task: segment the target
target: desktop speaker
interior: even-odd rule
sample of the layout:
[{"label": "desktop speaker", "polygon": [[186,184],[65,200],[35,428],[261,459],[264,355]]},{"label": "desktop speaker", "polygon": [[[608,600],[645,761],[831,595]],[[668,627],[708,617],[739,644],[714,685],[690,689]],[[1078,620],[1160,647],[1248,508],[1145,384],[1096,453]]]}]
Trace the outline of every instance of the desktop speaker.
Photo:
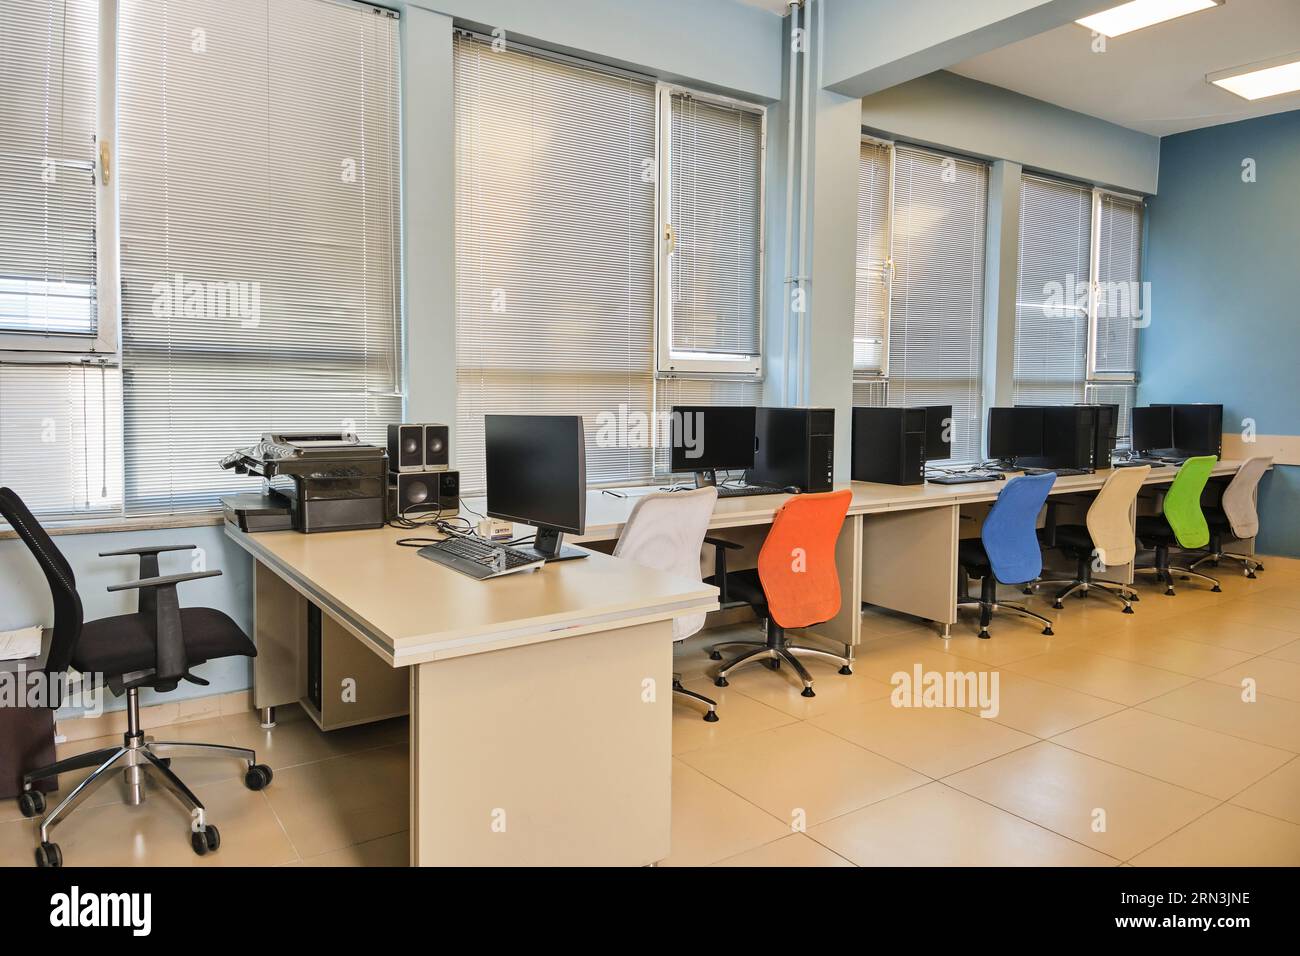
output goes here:
[{"label": "desktop speaker", "polygon": [[449,464],[449,427],[442,424],[389,424],[388,430],[389,471],[400,472],[433,471],[447,470]]},{"label": "desktop speaker", "polygon": [[441,512],[441,518],[457,515],[459,506],[459,471],[423,471],[419,472],[398,472],[390,475],[388,502],[388,514],[389,520],[399,517],[417,517],[433,512]]}]

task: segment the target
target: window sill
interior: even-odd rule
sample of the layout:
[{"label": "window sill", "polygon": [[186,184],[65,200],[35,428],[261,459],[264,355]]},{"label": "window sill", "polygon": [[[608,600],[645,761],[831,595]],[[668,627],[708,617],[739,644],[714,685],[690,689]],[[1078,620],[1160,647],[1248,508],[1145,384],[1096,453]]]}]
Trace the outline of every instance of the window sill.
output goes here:
[{"label": "window sill", "polygon": [[[92,534],[145,531],[196,527],[215,526],[223,523],[224,517],[220,511],[199,513],[64,521],[58,522],[42,522],[42,526],[52,536],[79,534]],[[18,534],[9,528],[0,526],[0,540],[16,538]]]}]

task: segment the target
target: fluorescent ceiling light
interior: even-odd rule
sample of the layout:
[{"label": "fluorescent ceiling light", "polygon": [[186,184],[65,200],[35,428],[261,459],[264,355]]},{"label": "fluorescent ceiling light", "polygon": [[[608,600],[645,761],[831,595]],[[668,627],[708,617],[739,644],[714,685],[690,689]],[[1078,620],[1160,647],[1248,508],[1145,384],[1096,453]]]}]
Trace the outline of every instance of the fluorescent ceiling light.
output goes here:
[{"label": "fluorescent ceiling light", "polygon": [[1248,100],[1253,100],[1300,91],[1300,52],[1207,75],[1207,81]]},{"label": "fluorescent ceiling light", "polygon": [[1224,0],[1130,0],[1132,1],[1076,21],[1080,25],[1108,37],[1114,37],[1169,20],[1220,5]]}]

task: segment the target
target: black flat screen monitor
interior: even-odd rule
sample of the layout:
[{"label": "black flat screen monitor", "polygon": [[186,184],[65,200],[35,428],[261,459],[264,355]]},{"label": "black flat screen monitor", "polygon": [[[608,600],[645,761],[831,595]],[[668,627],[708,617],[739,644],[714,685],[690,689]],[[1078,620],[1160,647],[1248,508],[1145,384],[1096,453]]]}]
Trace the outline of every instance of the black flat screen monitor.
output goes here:
[{"label": "black flat screen monitor", "polygon": [[952,405],[925,406],[925,460],[930,461],[943,460],[952,457]]},{"label": "black flat screen monitor", "polygon": [[1170,407],[1172,411],[1172,446],[1180,456],[1221,455],[1223,406],[1219,404],[1175,404]]},{"label": "black flat screen monitor", "polygon": [[533,550],[548,560],[585,556],[584,552],[561,548],[562,532],[583,533],[585,529],[586,479],[584,430],[581,415],[522,415],[490,414],[485,416],[486,512],[491,517],[532,525],[537,529]]},{"label": "black flat screen monitor", "polygon": [[1173,430],[1173,414],[1170,406],[1153,406],[1151,407],[1136,407],[1132,410],[1131,439],[1131,447],[1138,453],[1171,449],[1174,445]]},{"label": "black flat screen monitor", "polygon": [[1041,407],[1020,407],[994,407],[989,409],[988,443],[988,457],[1000,461],[1013,461],[1018,458],[1039,456],[1043,454],[1044,411]]},{"label": "black flat screen monitor", "polygon": [[716,471],[749,469],[755,466],[756,407],[752,406],[673,406],[671,412],[672,432],[671,437],[670,468],[674,473],[695,472],[697,486],[716,484]]}]

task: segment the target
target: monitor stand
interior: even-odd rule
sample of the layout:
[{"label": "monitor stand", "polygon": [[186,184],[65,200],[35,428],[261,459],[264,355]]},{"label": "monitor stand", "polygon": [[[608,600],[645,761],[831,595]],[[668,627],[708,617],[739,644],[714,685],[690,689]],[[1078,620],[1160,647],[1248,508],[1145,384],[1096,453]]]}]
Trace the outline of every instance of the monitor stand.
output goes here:
[{"label": "monitor stand", "polygon": [[705,470],[694,472],[695,487],[699,488],[715,486],[718,484],[717,479],[716,470],[711,469]]},{"label": "monitor stand", "polygon": [[986,466],[989,471],[1004,472],[1004,473],[1017,472],[1023,470],[1022,466],[1017,465],[1014,459],[1006,458],[999,459],[997,463]]},{"label": "monitor stand", "polygon": [[538,527],[535,534],[534,543],[531,547],[527,546],[514,546],[521,550],[535,554],[548,562],[582,559],[588,557],[588,552],[574,548],[562,546],[563,532],[555,528]]}]

